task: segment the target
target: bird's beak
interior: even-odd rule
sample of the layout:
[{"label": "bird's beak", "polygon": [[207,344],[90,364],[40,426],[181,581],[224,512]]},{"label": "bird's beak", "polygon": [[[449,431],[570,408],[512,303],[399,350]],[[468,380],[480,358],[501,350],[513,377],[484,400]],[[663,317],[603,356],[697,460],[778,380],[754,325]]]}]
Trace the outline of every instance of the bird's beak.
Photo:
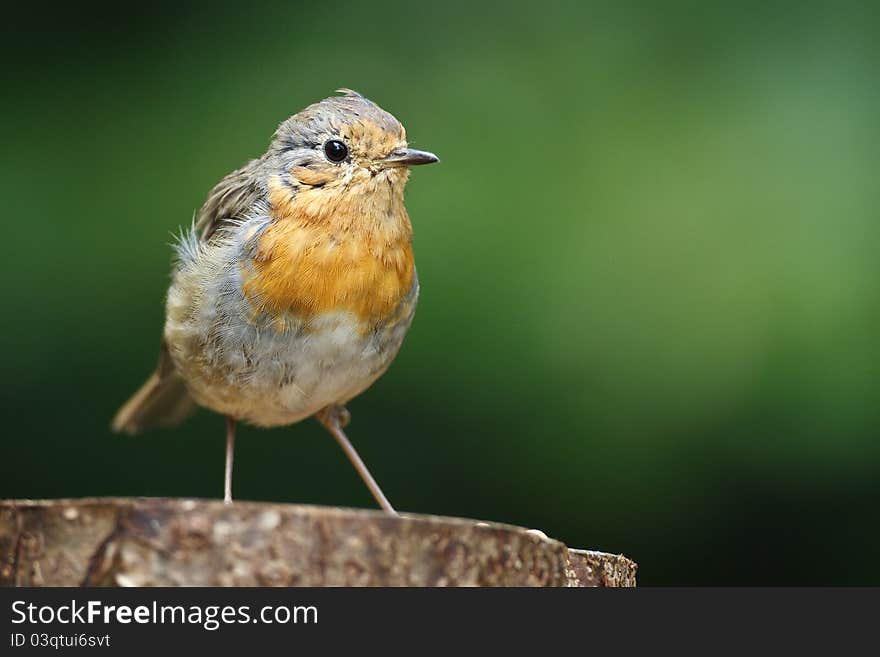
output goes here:
[{"label": "bird's beak", "polygon": [[400,167],[435,163],[440,160],[435,154],[425,151],[407,148],[397,148],[384,158],[376,163],[386,167]]}]

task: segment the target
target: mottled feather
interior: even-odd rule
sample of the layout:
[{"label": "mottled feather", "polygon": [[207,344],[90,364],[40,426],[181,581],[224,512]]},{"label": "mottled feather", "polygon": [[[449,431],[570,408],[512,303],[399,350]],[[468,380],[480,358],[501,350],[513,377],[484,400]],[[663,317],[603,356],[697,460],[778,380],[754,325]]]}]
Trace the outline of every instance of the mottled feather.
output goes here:
[{"label": "mottled feather", "polygon": [[227,175],[210,191],[206,200],[198,212],[195,224],[195,229],[203,240],[208,240],[217,230],[231,220],[240,220],[245,218],[248,211],[266,192],[260,183],[260,170],[265,161],[265,157],[251,160],[247,165]]}]

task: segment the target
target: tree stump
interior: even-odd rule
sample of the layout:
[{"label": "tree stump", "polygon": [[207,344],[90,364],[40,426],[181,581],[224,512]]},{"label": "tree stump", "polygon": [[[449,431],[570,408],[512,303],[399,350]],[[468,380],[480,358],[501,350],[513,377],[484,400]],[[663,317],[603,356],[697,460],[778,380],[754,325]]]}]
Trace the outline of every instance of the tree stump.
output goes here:
[{"label": "tree stump", "polygon": [[150,498],[97,498],[87,499],[27,501],[0,501],[0,586],[635,586],[636,563],[622,556],[569,548],[537,531],[503,524],[407,513],[395,518],[379,511],[239,501],[227,507],[221,501]]}]

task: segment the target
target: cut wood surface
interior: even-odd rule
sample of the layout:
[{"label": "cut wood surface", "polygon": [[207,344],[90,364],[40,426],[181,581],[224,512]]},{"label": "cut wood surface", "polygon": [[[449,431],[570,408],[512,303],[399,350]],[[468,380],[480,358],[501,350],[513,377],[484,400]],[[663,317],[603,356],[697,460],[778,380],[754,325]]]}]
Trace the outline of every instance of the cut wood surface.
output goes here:
[{"label": "cut wood surface", "polygon": [[570,548],[538,531],[503,524],[437,516],[407,514],[395,518],[379,511],[256,502],[236,502],[230,506],[211,500],[149,498],[95,498],[60,500],[0,500],[0,586],[635,586],[636,563],[623,556]]}]

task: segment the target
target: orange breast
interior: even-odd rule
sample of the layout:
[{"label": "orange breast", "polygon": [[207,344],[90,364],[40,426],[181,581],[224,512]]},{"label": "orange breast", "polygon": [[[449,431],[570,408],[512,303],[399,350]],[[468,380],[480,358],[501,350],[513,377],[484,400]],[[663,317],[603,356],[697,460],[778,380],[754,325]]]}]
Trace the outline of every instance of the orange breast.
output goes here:
[{"label": "orange breast", "polygon": [[370,327],[380,322],[392,314],[410,290],[413,282],[414,268],[408,217],[401,206],[406,230],[383,230],[382,222],[376,223],[369,217],[352,217],[346,212],[317,221],[312,217],[292,211],[275,218],[259,238],[257,256],[245,273],[244,292],[260,311],[275,315],[289,312],[298,318],[307,320],[328,311],[349,311]]}]

